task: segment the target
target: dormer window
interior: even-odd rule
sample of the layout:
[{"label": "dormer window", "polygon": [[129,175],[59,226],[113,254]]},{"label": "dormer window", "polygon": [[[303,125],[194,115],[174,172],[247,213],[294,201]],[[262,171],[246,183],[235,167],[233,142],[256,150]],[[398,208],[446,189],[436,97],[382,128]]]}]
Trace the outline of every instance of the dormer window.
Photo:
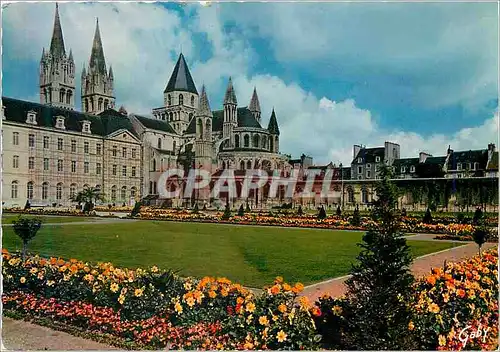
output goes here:
[{"label": "dormer window", "polygon": [[91,123],[91,122],[87,120],[83,120],[85,121],[82,121],[82,132],[85,133],[91,133],[90,127]]},{"label": "dormer window", "polygon": [[479,163],[478,162],[474,162],[473,166],[473,170],[478,170],[479,168]]},{"label": "dormer window", "polygon": [[401,172],[402,174],[406,172],[406,167],[402,166],[404,167],[401,167]]},{"label": "dormer window", "polygon": [[461,171],[462,167],[462,165],[463,164],[459,163],[457,165],[457,171]]},{"label": "dormer window", "polygon": [[360,158],[362,157],[358,158],[358,163],[362,163],[362,158]]},{"label": "dormer window", "polygon": [[368,163],[366,166],[367,169],[371,169],[371,164]]},{"label": "dormer window", "polygon": [[29,112],[28,110],[27,116],[26,123],[34,125],[37,125],[36,116],[37,115],[35,111],[31,110]]},{"label": "dormer window", "polygon": [[413,173],[415,172],[415,166],[412,165],[410,168],[410,172]]},{"label": "dormer window", "polygon": [[380,156],[376,156],[375,160],[377,163],[380,162]]},{"label": "dormer window", "polygon": [[65,129],[65,123],[64,125],[65,119],[65,117],[63,116],[57,116],[56,119],[56,128],[61,129]]}]

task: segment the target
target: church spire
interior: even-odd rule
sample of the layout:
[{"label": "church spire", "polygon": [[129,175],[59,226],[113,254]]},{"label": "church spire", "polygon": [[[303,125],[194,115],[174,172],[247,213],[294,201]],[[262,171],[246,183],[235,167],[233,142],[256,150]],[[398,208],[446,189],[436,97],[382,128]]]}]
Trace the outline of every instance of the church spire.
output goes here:
[{"label": "church spire", "polygon": [[55,14],[53,32],[50,48],[50,52],[53,57],[61,57],[65,56],[65,50],[63,37],[58,7],[58,5],[56,2],[56,7]]},{"label": "church spire", "polygon": [[183,91],[192,93],[198,95],[198,93],[183,54],[181,53],[178,59],[171,76],[165,89],[163,94],[170,93],[176,91]]},{"label": "church spire", "polygon": [[228,85],[226,91],[224,100],[224,104],[232,104],[237,105],[237,101],[235,92],[233,86],[231,77],[229,77]]},{"label": "church spire", "polygon": [[280,134],[276,116],[274,108],[273,108],[270,120],[268,126],[268,130],[271,134],[278,135]]},{"label": "church spire", "polygon": [[261,110],[259,100],[256,89],[256,87],[254,87],[253,93],[248,109],[252,112],[259,112],[260,114]]},{"label": "church spire", "polygon": [[96,26],[91,55],[89,65],[90,71],[97,71],[99,74],[106,75],[106,66],[101,37],[99,27],[98,17],[96,20]]},{"label": "church spire", "polygon": [[206,92],[205,86],[203,84],[201,95],[199,100],[199,104],[197,114],[197,116],[209,117],[213,117],[213,116],[208,99]]}]

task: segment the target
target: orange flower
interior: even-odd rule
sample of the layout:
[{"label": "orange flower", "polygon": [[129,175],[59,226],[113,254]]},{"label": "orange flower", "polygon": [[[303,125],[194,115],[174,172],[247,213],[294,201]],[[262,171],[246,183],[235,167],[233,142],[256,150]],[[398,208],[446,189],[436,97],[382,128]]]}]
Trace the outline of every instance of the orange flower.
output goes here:
[{"label": "orange flower", "polygon": [[244,300],[244,298],[242,297],[238,297],[236,301],[238,305],[239,304],[243,304]]},{"label": "orange flower", "polygon": [[260,317],[259,318],[259,322],[260,324],[265,326],[266,324],[267,326],[269,322],[267,316],[262,316]]},{"label": "orange flower", "polygon": [[285,283],[284,282],[283,287],[284,291],[289,291],[291,290],[291,286],[289,284]]},{"label": "orange flower", "polygon": [[209,297],[213,299],[218,295],[213,291],[211,291],[213,290],[209,291]]},{"label": "orange flower", "polygon": [[457,291],[457,295],[461,298],[463,298],[465,295],[465,291],[462,289],[458,289]]},{"label": "orange flower", "polygon": [[287,310],[287,306],[285,304],[281,304],[278,306],[278,310],[282,313],[285,313]]},{"label": "orange flower", "polygon": [[321,316],[321,310],[317,307],[316,306],[312,308],[312,314],[317,317]]},{"label": "orange flower", "polygon": [[432,285],[435,285],[436,281],[435,277],[432,275],[430,276],[428,276],[426,280],[427,282],[428,283]]},{"label": "orange flower", "polygon": [[277,276],[279,277],[276,277],[275,282],[276,283],[278,284],[283,283],[283,278],[281,276]]},{"label": "orange flower", "polygon": [[279,293],[280,292],[280,288],[276,285],[274,285],[270,290],[271,294],[275,295]]},{"label": "orange flower", "polygon": [[302,292],[304,288],[304,285],[303,284],[299,282],[300,283],[296,283],[295,285],[295,289],[296,288],[298,292]]}]

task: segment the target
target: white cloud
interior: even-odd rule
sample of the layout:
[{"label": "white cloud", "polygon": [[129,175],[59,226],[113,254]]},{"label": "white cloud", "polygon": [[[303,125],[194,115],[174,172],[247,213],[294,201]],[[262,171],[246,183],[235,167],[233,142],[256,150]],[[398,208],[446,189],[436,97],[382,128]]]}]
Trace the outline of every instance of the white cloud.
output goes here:
[{"label": "white cloud", "polygon": [[[204,7],[189,5],[183,8],[195,14],[188,27],[183,24],[179,14],[156,4],[130,3],[126,4],[112,3],[64,3],[59,6],[67,51],[72,48],[77,68],[77,88],[83,63],[89,59],[95,27],[95,17],[98,13],[101,33],[107,64],[112,64],[115,77],[117,103],[126,107],[129,112],[149,114],[151,108],[161,106],[163,99],[162,92],[169,78],[181,45],[199,91],[202,83],[206,84],[212,109],[220,109],[222,102],[214,99],[221,96],[227,82],[227,76],[232,75],[240,107],[249,104],[253,88],[257,87],[262,109],[263,126],[267,127],[272,108],[275,108],[281,133],[281,151],[296,156],[304,153],[312,155],[318,163],[337,162],[350,163],[352,156],[352,145],[361,143],[370,146],[377,146],[388,140],[400,143],[403,156],[414,157],[422,149],[441,156],[450,143],[454,149],[486,148],[487,143],[498,141],[498,115],[487,120],[481,125],[462,130],[450,136],[438,135],[424,136],[408,131],[387,131],[380,128],[369,110],[358,106],[354,100],[336,101],[334,97],[317,97],[294,82],[286,83],[279,77],[263,74],[249,75],[256,54],[244,39],[224,31],[220,4]],[[53,24],[54,4],[33,4],[19,3],[10,5],[4,13],[5,35],[15,36],[8,48],[10,55],[39,62],[42,46],[49,47]],[[295,46],[304,44],[308,50],[294,50],[298,55],[315,53],[324,55],[325,46],[339,47],[342,43],[339,33],[333,35],[335,40],[325,39],[325,34],[319,31],[325,13],[317,13],[318,20],[305,28],[298,22],[298,30],[288,27],[286,18],[301,15],[311,19],[311,10],[303,8],[299,11],[286,10],[277,17],[273,28],[281,30],[275,40],[293,37],[287,48],[282,41],[276,50],[283,49],[283,56]],[[193,35],[206,34],[212,55],[205,61],[189,59],[198,56],[200,47],[194,47]],[[255,24],[260,24],[249,11],[244,18],[255,19]],[[485,82],[476,82],[479,90],[489,79],[484,75]],[[265,13],[259,21],[265,22],[269,13]]]}]

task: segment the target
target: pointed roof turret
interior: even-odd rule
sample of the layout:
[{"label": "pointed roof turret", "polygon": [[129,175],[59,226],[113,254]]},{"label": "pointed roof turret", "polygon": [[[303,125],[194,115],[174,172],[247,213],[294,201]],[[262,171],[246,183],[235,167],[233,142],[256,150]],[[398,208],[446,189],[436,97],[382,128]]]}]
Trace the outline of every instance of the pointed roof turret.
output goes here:
[{"label": "pointed roof turret", "polygon": [[113,73],[112,67],[110,64],[109,68],[109,72],[108,74],[111,79],[112,79],[114,78]]},{"label": "pointed roof turret", "polygon": [[270,133],[275,135],[279,135],[280,134],[276,116],[274,109],[275,108],[273,108],[271,116],[269,123],[268,128],[267,128]]},{"label": "pointed roof turret", "polygon": [[233,104],[237,105],[237,101],[235,92],[233,86],[231,77],[229,77],[228,85],[226,91],[224,99],[224,104]]},{"label": "pointed roof turret", "polygon": [[46,53],[45,54],[45,49],[43,46],[42,51],[41,61],[43,61],[45,57]]},{"label": "pointed roof turret", "polygon": [[56,2],[56,7],[55,14],[53,32],[50,48],[50,52],[53,57],[61,57],[65,55],[65,50],[63,37],[58,8],[58,4]]},{"label": "pointed roof turret", "polygon": [[203,84],[202,89],[201,96],[200,96],[198,109],[196,113],[197,116],[212,117],[214,117],[213,116],[208,99],[206,92],[205,86]]},{"label": "pointed roof turret", "polygon": [[253,112],[261,112],[260,104],[259,101],[256,89],[256,87],[254,87],[253,95],[252,96],[248,109]]},{"label": "pointed roof turret", "polygon": [[73,58],[72,49],[70,49],[69,58],[68,57],[69,61],[73,61]]},{"label": "pointed roof turret", "polygon": [[83,64],[82,75],[81,75],[83,79],[86,75],[86,72],[85,63]]},{"label": "pointed roof turret", "polygon": [[99,27],[99,23],[97,18],[96,23],[96,27],[95,32],[91,54],[89,65],[90,71],[96,71],[102,75],[106,75],[106,66],[104,54],[102,44]]},{"label": "pointed roof turret", "polygon": [[185,60],[184,56],[181,52],[178,59],[164,92],[165,93],[176,91],[184,91],[189,92],[194,94],[198,94],[197,90],[190,72]]}]

